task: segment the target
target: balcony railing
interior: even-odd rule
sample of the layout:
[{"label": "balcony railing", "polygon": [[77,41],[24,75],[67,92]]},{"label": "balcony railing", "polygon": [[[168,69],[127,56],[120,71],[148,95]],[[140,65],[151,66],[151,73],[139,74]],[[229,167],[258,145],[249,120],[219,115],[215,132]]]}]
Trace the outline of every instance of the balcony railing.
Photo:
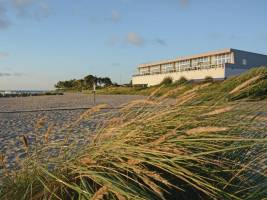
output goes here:
[{"label": "balcony railing", "polygon": [[212,64],[210,65],[202,65],[192,66],[188,68],[175,69],[171,70],[164,71],[160,72],[149,72],[133,75],[134,77],[139,76],[153,75],[162,74],[172,73],[179,72],[196,71],[200,70],[204,70],[218,68],[224,68],[225,66],[225,64]]}]

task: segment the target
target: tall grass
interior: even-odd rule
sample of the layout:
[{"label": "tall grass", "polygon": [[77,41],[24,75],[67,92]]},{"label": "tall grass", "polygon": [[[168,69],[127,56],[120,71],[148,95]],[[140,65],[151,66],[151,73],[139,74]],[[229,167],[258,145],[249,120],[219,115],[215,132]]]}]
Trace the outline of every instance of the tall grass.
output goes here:
[{"label": "tall grass", "polygon": [[[147,99],[130,102],[117,111],[104,112],[100,110],[107,107],[103,105],[99,105],[87,111],[66,128],[60,131],[65,133],[65,138],[61,141],[55,142],[49,138],[59,130],[53,130],[52,124],[33,146],[27,142],[27,136],[23,137],[25,149],[26,158],[20,161],[22,165],[21,169],[17,171],[6,170],[6,175],[2,178],[0,194],[1,199],[141,199],[262,199],[267,197],[267,152],[267,124],[265,119],[267,111],[267,101],[248,101],[244,99],[240,101],[233,101],[232,95],[243,93],[266,79],[262,78],[230,94],[234,90],[253,77],[260,74],[266,73],[266,69],[260,69],[251,70],[250,74],[245,74],[227,81],[217,87],[216,91],[225,91],[218,96],[209,94],[215,83],[192,84],[184,83],[179,85],[179,89],[169,86],[168,95],[157,97],[160,90],[166,91],[166,87],[156,88]],[[68,136],[72,134],[76,125],[82,121],[100,120],[95,130],[86,132],[88,139],[83,141],[81,146],[78,141],[70,141]],[[170,103],[169,97],[179,93]],[[39,127],[44,126],[43,121],[37,123]]]}]

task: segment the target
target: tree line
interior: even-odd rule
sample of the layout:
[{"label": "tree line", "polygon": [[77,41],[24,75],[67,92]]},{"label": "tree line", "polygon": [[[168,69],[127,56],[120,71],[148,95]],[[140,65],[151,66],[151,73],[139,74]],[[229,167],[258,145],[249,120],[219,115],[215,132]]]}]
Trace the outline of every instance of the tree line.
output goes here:
[{"label": "tree line", "polygon": [[99,77],[91,75],[87,75],[82,79],[74,79],[63,81],[58,81],[60,82],[56,83],[55,88],[60,89],[65,89],[78,90],[89,89],[93,89],[94,84],[95,85],[98,87],[105,87],[110,86],[114,84],[109,77]]}]

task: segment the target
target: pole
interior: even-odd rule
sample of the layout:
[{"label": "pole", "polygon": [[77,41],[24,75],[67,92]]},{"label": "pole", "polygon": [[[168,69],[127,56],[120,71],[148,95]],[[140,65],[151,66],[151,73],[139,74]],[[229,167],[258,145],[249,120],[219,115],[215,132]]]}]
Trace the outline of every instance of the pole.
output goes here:
[{"label": "pole", "polygon": [[96,86],[94,82],[93,87],[93,102],[95,106],[96,103]]}]

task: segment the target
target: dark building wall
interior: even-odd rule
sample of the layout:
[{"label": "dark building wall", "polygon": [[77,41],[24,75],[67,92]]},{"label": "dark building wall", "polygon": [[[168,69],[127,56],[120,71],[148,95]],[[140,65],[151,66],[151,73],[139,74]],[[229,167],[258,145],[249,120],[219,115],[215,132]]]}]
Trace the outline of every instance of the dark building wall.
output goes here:
[{"label": "dark building wall", "polygon": [[[233,49],[232,50],[234,53],[234,60],[235,66],[233,67],[240,68],[244,68],[248,69],[249,68],[263,66],[267,66],[267,55],[260,54],[244,51]],[[243,59],[246,59],[247,65],[243,65]]]}]

